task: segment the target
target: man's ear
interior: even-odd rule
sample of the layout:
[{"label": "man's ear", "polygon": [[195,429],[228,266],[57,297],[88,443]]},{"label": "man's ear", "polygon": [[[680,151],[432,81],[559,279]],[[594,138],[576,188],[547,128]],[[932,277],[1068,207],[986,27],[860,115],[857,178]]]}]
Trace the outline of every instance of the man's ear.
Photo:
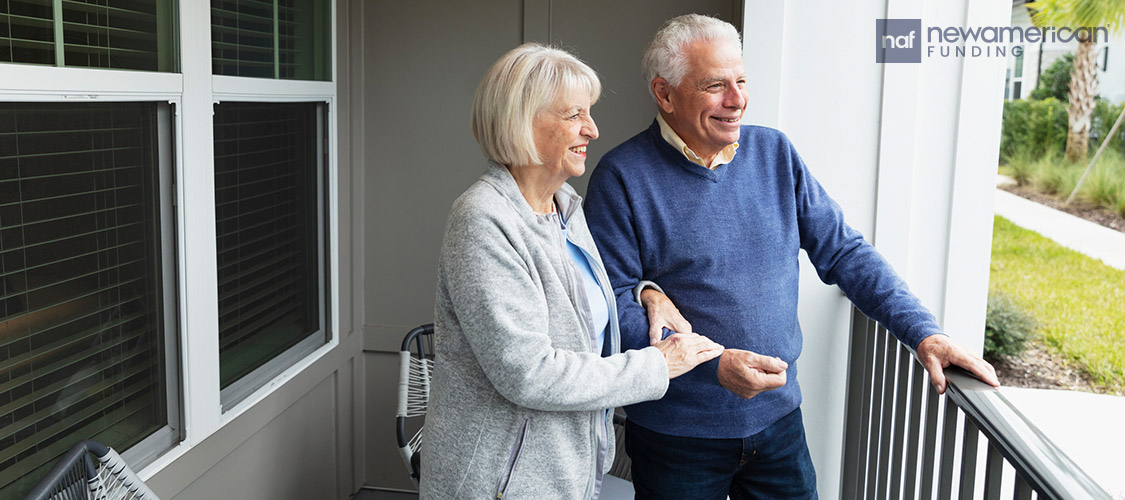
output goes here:
[{"label": "man's ear", "polygon": [[651,85],[651,89],[658,105],[660,109],[666,113],[673,113],[673,106],[670,97],[672,88],[668,81],[661,77],[657,77],[652,80]]}]

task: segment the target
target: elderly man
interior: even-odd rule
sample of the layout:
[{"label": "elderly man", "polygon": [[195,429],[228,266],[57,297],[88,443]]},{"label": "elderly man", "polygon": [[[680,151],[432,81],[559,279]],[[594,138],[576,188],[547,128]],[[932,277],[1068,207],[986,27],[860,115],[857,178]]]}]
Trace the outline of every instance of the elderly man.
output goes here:
[{"label": "elderly man", "polygon": [[624,348],[641,348],[661,339],[663,330],[701,332],[728,348],[721,357],[673,381],[663,399],[629,406],[626,439],[638,499],[816,498],[816,483],[800,413],[801,394],[795,371],[803,337],[797,321],[798,251],[804,248],[823,282],[838,285],[856,305],[915,350],[939,393],[946,388],[941,368],[955,363],[993,385],[999,385],[991,366],[943,334],[935,319],[871,245],[845,223],[842,212],[811,174],[786,137],[776,130],[740,124],[747,100],[739,34],[732,25],[706,16],[688,15],[669,20],[651,40],[642,61],[659,113],[650,127],[604,155],[589,182],[586,214],[616,293]]}]

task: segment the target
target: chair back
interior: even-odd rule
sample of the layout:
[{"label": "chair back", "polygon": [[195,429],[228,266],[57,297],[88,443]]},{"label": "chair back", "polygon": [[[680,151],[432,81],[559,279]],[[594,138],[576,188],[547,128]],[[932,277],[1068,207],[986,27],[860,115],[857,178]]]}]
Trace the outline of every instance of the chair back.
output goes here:
[{"label": "chair back", "polygon": [[[25,500],[127,499],[140,500],[160,500],[125,462],[115,450],[96,441],[87,440],[74,444],[68,452],[59,459],[45,477],[30,491]],[[95,457],[96,461],[91,459],[91,455]]]},{"label": "chair back", "polygon": [[[426,324],[413,329],[404,337],[400,351],[399,380],[396,419],[396,434],[400,453],[409,474],[417,487],[420,475],[420,457],[424,416],[428,408],[431,378],[433,367],[433,324]],[[418,428],[408,437],[408,427]]]}]

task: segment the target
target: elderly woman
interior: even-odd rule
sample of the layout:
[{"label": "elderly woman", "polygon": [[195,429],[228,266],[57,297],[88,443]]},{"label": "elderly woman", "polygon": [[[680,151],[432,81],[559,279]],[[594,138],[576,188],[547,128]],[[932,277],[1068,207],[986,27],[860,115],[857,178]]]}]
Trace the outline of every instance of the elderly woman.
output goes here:
[{"label": "elderly woman", "polygon": [[586,500],[598,497],[603,475],[614,459],[611,408],[662,397],[671,379],[720,354],[723,348],[698,334],[675,334],[647,348],[621,353],[614,294],[585,221],[579,195],[564,181],[584,173],[587,143],[599,136],[589,110],[600,93],[600,84],[593,70],[565,51],[527,43],[505,54],[488,70],[475,95],[471,129],[491,164],[485,174],[452,205],[441,253],[435,316],[437,350],[421,477],[421,496],[425,499],[538,498]]}]

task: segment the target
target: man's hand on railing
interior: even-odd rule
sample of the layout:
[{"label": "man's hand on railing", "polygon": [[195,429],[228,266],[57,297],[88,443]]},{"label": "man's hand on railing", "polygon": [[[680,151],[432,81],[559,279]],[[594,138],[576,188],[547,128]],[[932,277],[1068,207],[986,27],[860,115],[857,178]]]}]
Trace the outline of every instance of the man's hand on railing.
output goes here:
[{"label": "man's hand on railing", "polygon": [[945,335],[940,334],[927,337],[918,346],[916,353],[920,362],[929,374],[931,382],[938,394],[943,394],[947,384],[943,369],[948,366],[953,365],[963,368],[984,382],[994,387],[1000,386],[993,366],[978,356],[974,354],[961,344],[954,341]]}]

